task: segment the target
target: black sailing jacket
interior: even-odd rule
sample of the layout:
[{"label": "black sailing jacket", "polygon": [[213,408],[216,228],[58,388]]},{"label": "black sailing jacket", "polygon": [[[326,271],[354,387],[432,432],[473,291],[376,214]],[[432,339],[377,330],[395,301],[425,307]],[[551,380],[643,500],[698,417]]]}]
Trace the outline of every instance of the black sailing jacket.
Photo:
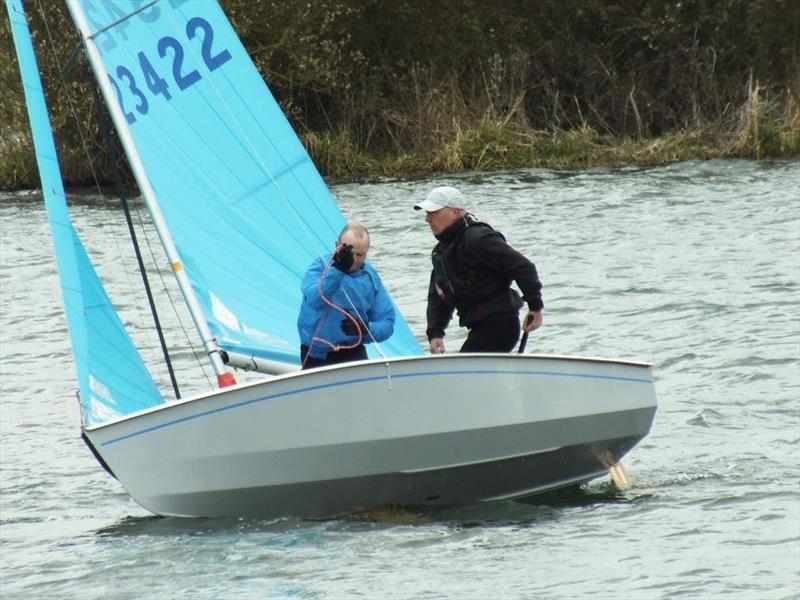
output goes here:
[{"label": "black sailing jacket", "polygon": [[427,339],[442,337],[455,309],[457,308],[461,326],[472,327],[488,315],[503,311],[517,310],[523,305],[516,291],[510,288],[511,280],[516,281],[530,310],[539,310],[543,308],[541,293],[542,286],[534,264],[508,244],[503,235],[487,224],[477,221],[470,215],[466,215],[437,236],[438,242],[432,253],[433,268],[428,295],[427,320]]}]

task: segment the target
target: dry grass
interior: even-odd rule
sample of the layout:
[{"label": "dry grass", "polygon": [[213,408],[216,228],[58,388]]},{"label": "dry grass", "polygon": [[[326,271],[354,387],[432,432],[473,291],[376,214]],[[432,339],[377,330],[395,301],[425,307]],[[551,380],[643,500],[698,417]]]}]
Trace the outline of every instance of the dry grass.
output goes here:
[{"label": "dry grass", "polygon": [[[454,81],[432,85],[427,81],[419,81],[405,101],[403,110],[384,114],[389,137],[395,140],[395,151],[378,154],[368,149],[368,142],[357,139],[349,129],[342,127],[321,133],[306,131],[300,137],[323,175],[338,178],[421,175],[429,172],[490,171],[537,167],[557,169],[573,169],[597,166],[645,165],[696,159],[721,158],[800,158],[800,106],[789,91],[778,98],[769,97],[757,81],[750,81],[748,97],[740,108],[729,111],[715,123],[667,133],[657,138],[621,137],[602,135],[584,123],[572,129],[535,130],[528,125],[522,108],[524,96],[513,90],[512,100],[501,103],[497,90],[488,90],[473,102],[465,101]],[[0,190],[38,187],[38,178],[29,137],[7,135],[0,149]],[[62,159],[65,172],[81,177],[86,175],[85,155],[68,152]]]}]

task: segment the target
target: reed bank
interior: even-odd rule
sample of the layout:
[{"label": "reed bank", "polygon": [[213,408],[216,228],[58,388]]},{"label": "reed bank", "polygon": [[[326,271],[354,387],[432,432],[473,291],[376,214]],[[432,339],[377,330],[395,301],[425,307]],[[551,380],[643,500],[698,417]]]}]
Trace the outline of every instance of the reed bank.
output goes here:
[{"label": "reed bank", "polygon": [[[534,167],[579,168],[600,165],[647,164],[696,158],[727,157],[800,157],[800,3],[788,0],[723,0],[658,3],[640,0],[622,3],[593,0],[517,0],[442,2],[429,3],[418,0],[334,0],[317,2],[222,0],[222,5],[260,71],[324,175],[339,178]],[[66,181],[70,186],[95,183],[87,154],[101,183],[113,181],[113,166],[108,157],[90,87],[90,74],[62,2],[29,2],[28,9]],[[0,84],[4,90],[0,110],[0,190],[37,188],[37,174],[7,18],[0,20]]]}]

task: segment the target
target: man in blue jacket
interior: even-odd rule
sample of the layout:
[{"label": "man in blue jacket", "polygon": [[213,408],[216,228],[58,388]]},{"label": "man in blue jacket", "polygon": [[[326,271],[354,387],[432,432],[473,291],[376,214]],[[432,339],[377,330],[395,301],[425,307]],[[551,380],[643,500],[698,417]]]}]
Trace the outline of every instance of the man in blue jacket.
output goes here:
[{"label": "man in blue jacket", "polygon": [[304,369],[368,358],[364,343],[384,341],[392,335],[395,317],[394,307],[376,270],[366,262],[370,241],[368,230],[358,222],[344,226],[332,255],[316,259],[304,276],[301,286],[303,297],[298,323],[301,345],[301,361]]}]

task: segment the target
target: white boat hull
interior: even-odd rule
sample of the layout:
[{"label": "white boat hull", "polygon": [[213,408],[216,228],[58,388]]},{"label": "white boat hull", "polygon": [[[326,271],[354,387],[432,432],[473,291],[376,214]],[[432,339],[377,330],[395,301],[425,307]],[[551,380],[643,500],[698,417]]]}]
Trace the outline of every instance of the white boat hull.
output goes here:
[{"label": "white boat hull", "polygon": [[522,497],[590,480],[603,474],[648,433],[656,410],[656,396],[649,364],[550,356],[457,354],[360,362],[290,374],[172,403],[84,431],[99,457],[136,501],[155,514],[186,516],[329,516],[388,505],[446,505]]}]

